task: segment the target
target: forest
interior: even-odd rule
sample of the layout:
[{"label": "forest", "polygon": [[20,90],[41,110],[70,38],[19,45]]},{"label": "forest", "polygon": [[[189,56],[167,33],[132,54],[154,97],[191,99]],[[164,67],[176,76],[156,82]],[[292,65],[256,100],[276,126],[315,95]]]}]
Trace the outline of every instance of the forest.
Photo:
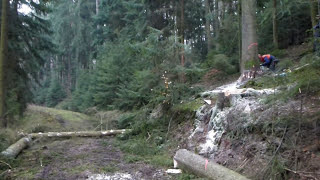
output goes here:
[{"label": "forest", "polygon": [[[320,0],[79,0],[0,0],[0,152],[0,179],[175,179],[179,180],[198,179],[287,179],[320,180]],[[180,170],[176,174],[168,170]]]}]

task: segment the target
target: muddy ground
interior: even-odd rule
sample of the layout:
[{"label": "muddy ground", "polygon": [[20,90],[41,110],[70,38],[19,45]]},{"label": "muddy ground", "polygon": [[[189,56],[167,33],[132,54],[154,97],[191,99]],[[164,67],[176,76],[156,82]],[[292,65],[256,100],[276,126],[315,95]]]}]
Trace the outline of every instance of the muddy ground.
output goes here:
[{"label": "muddy ground", "polygon": [[84,138],[58,139],[40,140],[33,145],[32,147],[24,151],[18,158],[21,163],[18,168],[14,169],[8,174],[7,179],[44,179],[48,180],[59,179],[77,180],[86,179],[126,179],[130,180],[151,179],[159,179],[163,180],[170,179],[175,179],[165,173],[165,169],[157,168],[142,162],[129,162],[125,156],[118,148],[113,145],[115,140],[111,137],[99,139],[97,138]]}]

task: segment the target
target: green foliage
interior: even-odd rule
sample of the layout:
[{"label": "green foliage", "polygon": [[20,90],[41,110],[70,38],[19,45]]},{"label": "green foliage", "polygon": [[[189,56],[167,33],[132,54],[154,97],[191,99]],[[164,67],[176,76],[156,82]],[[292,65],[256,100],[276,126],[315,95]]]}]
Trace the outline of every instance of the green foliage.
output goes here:
[{"label": "green foliage", "polygon": [[105,45],[105,49],[97,65],[97,70],[95,74],[95,82],[92,83],[94,94],[94,102],[100,107],[112,109],[117,108],[128,110],[142,107],[154,99],[154,90],[159,89],[160,77],[161,77],[160,70],[163,65],[170,64],[170,54],[173,54],[175,49],[171,39],[163,41],[160,40],[161,32],[150,28],[150,33],[145,41],[132,43],[125,41],[116,42]]},{"label": "green foliage", "polygon": [[284,49],[276,49],[270,52],[270,54],[271,54],[277,58],[278,60],[278,58],[282,58],[286,56],[287,54],[286,55],[286,50]]},{"label": "green foliage", "polygon": [[113,165],[106,165],[108,166],[101,167],[101,171],[109,173],[113,173],[120,170],[119,168]]},{"label": "green foliage", "polygon": [[257,60],[249,60],[245,62],[245,68],[247,69],[251,69],[253,67],[257,67],[259,65]]},{"label": "green foliage", "polygon": [[90,73],[90,71],[88,71],[84,70],[84,71],[79,72],[78,82],[76,87],[73,93],[72,92],[72,97],[65,102],[66,103],[61,104],[61,108],[64,109],[75,111],[84,112],[90,107],[94,106],[93,96],[93,92],[91,87],[90,87],[93,77]]},{"label": "green foliage", "polygon": [[195,175],[183,173],[184,174],[179,175],[177,179],[180,180],[189,180],[198,179]]},{"label": "green foliage", "polygon": [[214,68],[220,71],[224,72],[224,73],[229,75],[235,73],[236,71],[235,67],[231,64],[230,59],[226,55],[222,54],[215,54],[215,51],[210,51],[212,52],[209,52],[206,63],[205,63],[207,68]]},{"label": "green foliage", "polygon": [[158,85],[157,84],[159,80],[157,76],[151,72],[149,71],[137,71],[133,76],[132,82],[131,80],[126,87],[122,86],[121,85],[118,94],[117,92],[118,97],[115,101],[114,104],[121,109],[126,110],[134,109],[135,108],[139,108],[149,103],[149,101],[152,95],[152,88],[153,88]]},{"label": "green foliage", "polygon": [[54,132],[65,131],[72,131],[89,130],[93,130],[98,124],[98,120],[94,118],[88,116],[84,114],[68,111],[42,107],[38,106],[29,105],[23,117],[17,122],[15,124],[14,128],[18,129],[19,131],[23,131],[24,133],[43,132],[56,131]]},{"label": "green foliage", "polygon": [[160,152],[159,151],[155,146],[155,145],[149,142],[148,142],[144,139],[130,139],[130,141],[123,142],[119,142],[119,146],[122,151],[127,153],[136,155],[141,156],[150,156],[155,155]]},{"label": "green foliage", "polygon": [[190,99],[191,98],[198,94],[198,93],[202,91],[202,88],[200,87],[191,87],[185,84],[176,83],[169,87],[168,96],[167,96],[165,101],[170,103],[171,104],[176,104],[181,103],[181,101]]},{"label": "green foliage", "polygon": [[168,167],[172,167],[173,166],[173,162],[171,157],[167,154],[158,154],[154,156],[148,161],[150,161],[150,164],[157,166],[164,167],[164,168]]},{"label": "green foliage", "polygon": [[9,129],[1,129],[0,134],[0,152],[1,152],[11,145],[15,141],[17,137],[16,138],[16,134],[13,130]]},{"label": "green foliage", "polygon": [[53,79],[48,90],[48,92],[46,98],[46,105],[49,107],[53,107],[57,105],[60,102],[66,97],[66,93],[63,89],[60,83],[57,79]]},{"label": "green foliage", "polygon": [[50,79],[48,78],[43,81],[38,85],[36,84],[34,85],[36,90],[35,89],[33,93],[34,97],[33,100],[35,104],[44,105],[45,105],[46,101],[46,99],[49,87],[50,87]]},{"label": "green foliage", "polygon": [[[17,0],[13,1],[10,1],[8,20],[8,57],[5,64],[5,82],[6,102],[5,102],[7,110],[6,114],[11,122],[18,115],[22,115],[27,103],[31,102],[32,98],[31,87],[31,81],[38,79],[39,71],[41,67],[44,63],[46,54],[47,54],[53,51],[54,46],[49,36],[51,34],[50,27],[50,23],[43,17],[48,13],[49,9],[47,8],[45,3],[35,3],[32,1],[24,1]],[[24,5],[29,7],[36,12],[26,15],[20,13],[16,7],[25,6]]]},{"label": "green foliage", "polygon": [[277,62],[276,69],[281,70],[287,69],[293,66],[293,62],[292,60],[288,58],[283,58],[285,59],[281,59],[279,62],[278,64]]},{"label": "green foliage", "polygon": [[[239,40],[241,31],[239,31],[239,26],[238,22],[239,18],[233,14],[226,14],[224,19],[221,20],[224,24],[220,29],[218,40],[219,44],[219,49],[218,49],[220,53],[230,56],[235,56],[237,57],[236,61],[230,62],[232,61],[228,61],[233,65],[237,64],[239,59],[238,55],[239,49]],[[211,53],[209,52],[208,56]]]},{"label": "green foliage", "polygon": [[[266,103],[271,102],[276,99],[284,100],[288,100],[290,98],[297,97],[300,93],[310,95],[315,95],[319,94],[320,90],[320,84],[319,77],[320,79],[320,74],[319,70],[320,64],[317,57],[312,55],[306,55],[301,59],[299,69],[292,69],[291,73],[286,72],[285,76],[278,76],[273,78],[271,77],[264,77],[256,82],[262,84],[263,84],[263,88],[271,87],[272,83],[274,87],[280,87],[281,92],[276,94],[275,98],[273,96],[266,99]],[[279,64],[280,67],[287,67],[293,63],[289,59],[282,62],[284,64]]]},{"label": "green foliage", "polygon": [[174,110],[172,111],[188,112],[194,112],[200,108],[203,104],[202,100],[198,99],[188,102],[184,102],[180,104],[175,105],[172,109]]},{"label": "green foliage", "polygon": [[[288,45],[301,44],[310,34],[307,33],[311,27],[310,14],[310,5],[308,1],[292,0],[280,1],[283,3],[277,3],[277,13],[278,35],[279,43],[280,47],[288,47]],[[257,14],[257,20],[258,24],[259,50],[262,52],[267,52],[273,49],[272,37],[273,33],[272,14],[274,8],[273,7],[272,1],[267,1],[265,2],[260,2],[258,6],[259,10]]]},{"label": "green foliage", "polygon": [[122,115],[118,120],[118,128],[121,129],[131,128],[134,123],[135,119],[135,114],[124,114],[126,115]]},{"label": "green foliage", "polygon": [[282,160],[281,159],[277,157],[278,158],[275,158],[272,162],[271,171],[271,175],[272,179],[277,180],[287,179],[288,177],[285,169],[286,167],[284,163],[280,161]]},{"label": "green foliage", "polygon": [[130,138],[130,140],[123,141],[121,140],[116,141],[115,145],[119,147],[122,151],[126,153],[125,156],[125,161],[129,163],[134,163],[139,161],[143,161],[145,162],[153,165],[167,168],[172,166],[172,158],[166,153],[162,151],[162,146],[160,146],[151,139],[150,138],[146,139],[140,136],[135,136]]},{"label": "green foliage", "polygon": [[201,65],[197,64],[191,64],[191,65],[184,67],[180,66],[176,66],[173,70],[172,73],[174,73],[176,77],[177,77],[182,74],[184,74],[187,82],[191,84],[199,82],[199,81],[203,75],[204,75],[205,71],[204,69],[199,67]]},{"label": "green foliage", "polygon": [[290,93],[292,96],[296,96],[300,91],[305,94],[310,94],[314,95],[320,92],[320,74],[319,70],[320,64],[319,62],[315,62],[293,73],[292,74],[289,78],[290,78],[292,82],[296,82],[297,83],[295,87],[290,90]]}]

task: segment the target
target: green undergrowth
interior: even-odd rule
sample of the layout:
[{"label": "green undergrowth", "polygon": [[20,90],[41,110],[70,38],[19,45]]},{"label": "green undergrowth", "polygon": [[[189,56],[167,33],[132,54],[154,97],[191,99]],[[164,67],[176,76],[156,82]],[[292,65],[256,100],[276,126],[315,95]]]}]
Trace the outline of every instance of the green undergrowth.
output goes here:
[{"label": "green undergrowth", "polygon": [[[176,147],[174,144],[175,142],[173,133],[171,134],[172,130],[176,128],[180,123],[194,119],[194,115],[196,111],[203,103],[199,100],[192,100],[188,101],[183,101],[182,103],[174,105],[168,108],[165,103],[162,109],[164,111],[161,117],[155,118],[150,117],[151,109],[147,108],[141,109],[140,111],[125,115],[119,118],[118,125],[119,128],[130,128],[134,130],[130,133],[119,136],[114,143],[125,155],[124,159],[128,163],[142,162],[163,168],[173,168],[172,152],[174,151],[171,149]],[[183,174],[180,179],[193,179],[191,176]]]},{"label": "green undergrowth", "polygon": [[75,112],[44,107],[38,106],[30,105],[24,115],[24,116],[16,126],[23,131],[27,133],[36,132],[61,131],[72,131],[89,130],[93,130],[94,126],[98,124],[98,120],[87,115]]},{"label": "green undergrowth", "polygon": [[167,133],[168,119],[166,118],[162,118],[156,119],[148,118],[148,114],[150,113],[150,109],[142,109],[141,111],[130,114],[125,115],[119,119],[119,127],[124,128],[129,128],[133,129],[132,132],[118,137],[114,144],[122,150],[125,154],[125,161],[129,163],[133,163],[138,161],[142,161],[156,166],[165,167],[172,167],[172,158],[166,153],[165,149],[166,133]]},{"label": "green undergrowth", "polygon": [[203,101],[201,99],[197,99],[192,101],[181,102],[181,103],[174,106],[173,105],[172,111],[179,112],[183,112],[188,113],[197,111],[203,104]]},{"label": "green undergrowth", "polygon": [[121,151],[125,153],[125,157],[124,158],[127,163],[133,163],[141,161],[150,164],[161,167],[168,168],[172,167],[173,165],[172,158],[165,151],[164,147],[160,145],[158,145],[154,142],[151,142],[147,139],[139,137],[134,137],[127,140],[122,140],[118,139],[115,143],[115,145],[121,149]]},{"label": "green undergrowth", "polygon": [[70,121],[76,121],[80,122],[82,121],[89,120],[90,118],[90,117],[86,115],[81,113],[64,110],[52,108],[50,108],[39,106],[31,105],[27,108],[32,112],[38,112],[45,113],[56,116],[60,116],[64,119]]},{"label": "green undergrowth", "polygon": [[[290,72],[286,71],[280,71],[275,74],[270,72],[260,77],[253,80],[248,81],[244,86],[246,88],[262,89],[273,88],[280,91],[273,96],[269,96],[265,101],[267,103],[273,102],[275,100],[280,100],[285,102],[290,99],[298,97],[300,94],[315,95],[320,95],[320,58],[309,54],[303,57],[300,61],[298,65],[287,67],[287,69],[290,69]],[[277,68],[285,67],[291,62],[288,60],[281,62]]]},{"label": "green undergrowth", "polygon": [[[0,129],[0,152],[4,150],[19,139],[19,133],[27,133],[44,132],[53,131],[60,132],[58,131],[89,130],[93,130],[97,123],[99,122],[95,119],[80,113],[70,112],[72,111],[59,110],[51,108],[47,108],[38,106],[29,106],[24,114],[24,117],[20,119],[15,121],[15,126],[9,124],[9,128],[5,129]],[[1,161],[5,162],[11,165],[13,168],[18,166],[21,163],[20,160],[14,159],[7,159],[3,157],[0,157],[0,174],[4,171],[8,169],[8,167],[5,163],[1,163]],[[22,176],[31,176],[32,170],[30,169],[28,173]]]},{"label": "green undergrowth", "polygon": [[[3,172],[7,172],[13,168],[15,168],[19,166],[21,162],[21,160],[20,160],[9,158],[4,157],[0,155],[0,179],[6,179],[7,177],[6,178],[6,173]],[[31,169],[31,171],[30,174],[32,171]]]}]

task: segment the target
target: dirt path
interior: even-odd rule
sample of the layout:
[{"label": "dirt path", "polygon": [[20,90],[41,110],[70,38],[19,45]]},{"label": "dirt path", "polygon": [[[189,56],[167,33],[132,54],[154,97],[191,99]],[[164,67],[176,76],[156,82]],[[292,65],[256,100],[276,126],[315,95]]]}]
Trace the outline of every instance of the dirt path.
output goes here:
[{"label": "dirt path", "polygon": [[15,169],[11,172],[10,178],[15,179],[66,179],[70,180],[77,179],[111,179],[115,180],[120,179],[129,180],[152,179],[172,179],[166,174],[164,169],[160,169],[141,162],[130,163],[122,152],[117,148],[113,144],[115,140],[111,138],[98,139],[92,138],[70,138],[72,139],[56,140],[44,140],[36,143],[29,149],[24,151],[18,158],[21,162],[19,168]]}]

